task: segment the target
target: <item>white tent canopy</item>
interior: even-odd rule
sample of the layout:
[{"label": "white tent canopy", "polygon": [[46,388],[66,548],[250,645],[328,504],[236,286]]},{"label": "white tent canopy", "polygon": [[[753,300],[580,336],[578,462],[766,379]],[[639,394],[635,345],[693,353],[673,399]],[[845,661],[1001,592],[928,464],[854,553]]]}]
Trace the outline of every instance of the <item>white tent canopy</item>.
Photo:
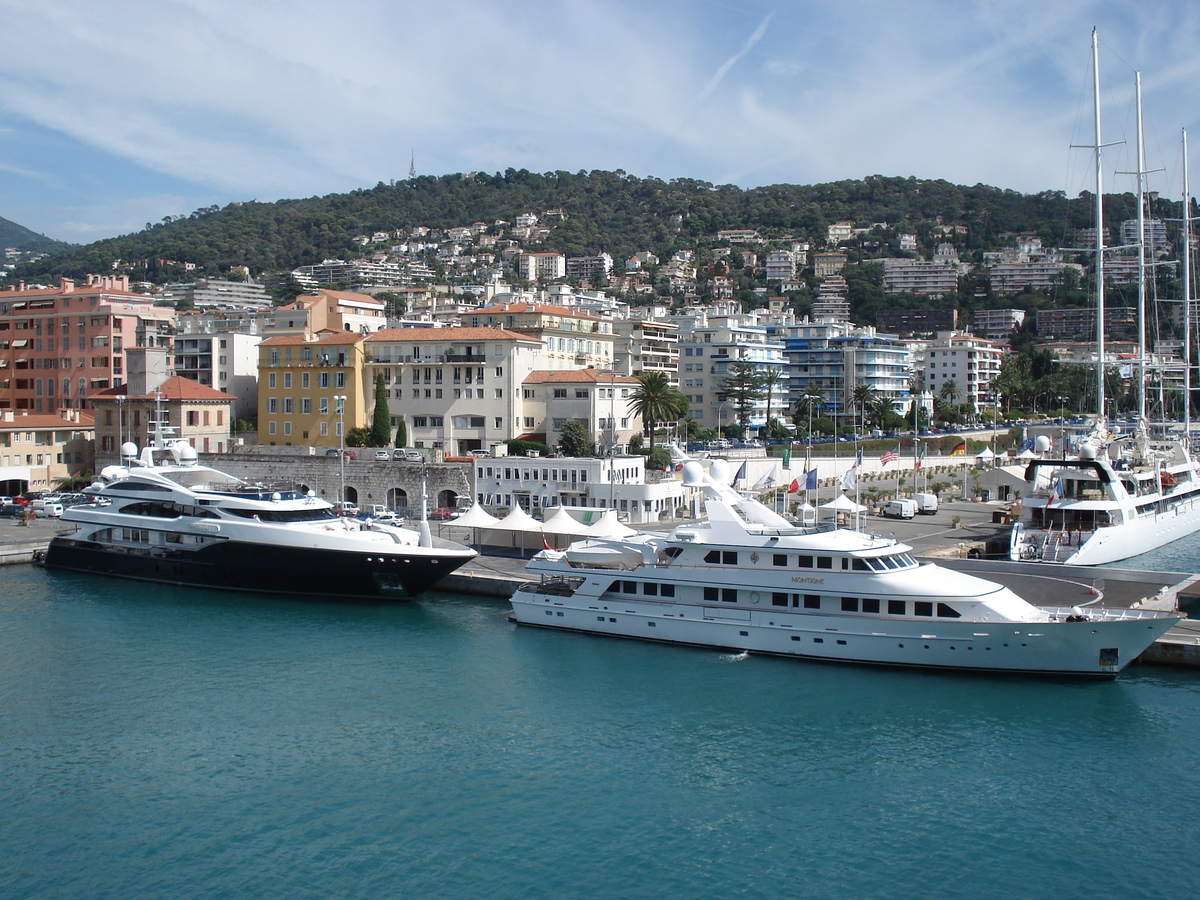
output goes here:
[{"label": "white tent canopy", "polygon": [[505,517],[489,527],[495,530],[517,531],[524,532],[540,532],[543,528],[542,524],[534,519],[519,506],[514,506]]},{"label": "white tent canopy", "polygon": [[542,530],[548,534],[584,536],[594,534],[594,526],[585,525],[574,518],[562,507],[558,507],[556,511],[541,523]]},{"label": "white tent canopy", "polygon": [[490,528],[495,526],[501,521],[485,511],[477,501],[465,514],[447,523],[455,527],[476,528]]},{"label": "white tent canopy", "polygon": [[844,494],[840,494],[837,498],[820,506],[821,509],[831,510],[837,512],[846,512],[853,513],[866,511],[867,507],[856,503]]},{"label": "white tent canopy", "polygon": [[975,459],[988,460],[992,459],[996,456],[989,447],[985,447],[980,453],[976,454]]},{"label": "white tent canopy", "polygon": [[635,530],[618,521],[616,510],[606,509],[598,521],[591,526],[589,533],[595,537],[622,538],[637,534]]}]

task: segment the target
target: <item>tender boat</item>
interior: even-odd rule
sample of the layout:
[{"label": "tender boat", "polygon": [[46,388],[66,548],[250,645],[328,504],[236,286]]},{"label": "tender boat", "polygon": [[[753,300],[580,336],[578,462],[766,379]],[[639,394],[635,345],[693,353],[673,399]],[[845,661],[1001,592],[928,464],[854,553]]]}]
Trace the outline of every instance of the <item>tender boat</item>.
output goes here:
[{"label": "tender boat", "polygon": [[670,534],[644,534],[622,542],[626,553],[584,554],[546,550],[532,558],[526,568],[541,579],[521,585],[510,599],[518,623],[597,634],[816,660],[1000,672],[1092,676],[1114,676],[1182,617],[1180,613],[1145,610],[1036,607],[999,584],[930,564],[919,565],[908,546],[891,539],[833,527],[797,527],[762,504],[729,488],[728,464],[715,460],[709,473],[695,460],[684,463],[684,482],[705,492],[706,521],[678,525]]},{"label": "tender boat", "polygon": [[42,559],[46,567],[188,586],[302,595],[327,598],[412,599],[478,554],[471,548],[431,537],[427,523],[415,530],[337,517],[331,504],[307,493],[256,486],[199,463],[195,449],[183,441],[157,441],[138,456],[136,444],[122,445],[122,464],[106,467],[88,491],[92,503],[69,507],[61,519],[78,527],[75,532],[55,536]]}]

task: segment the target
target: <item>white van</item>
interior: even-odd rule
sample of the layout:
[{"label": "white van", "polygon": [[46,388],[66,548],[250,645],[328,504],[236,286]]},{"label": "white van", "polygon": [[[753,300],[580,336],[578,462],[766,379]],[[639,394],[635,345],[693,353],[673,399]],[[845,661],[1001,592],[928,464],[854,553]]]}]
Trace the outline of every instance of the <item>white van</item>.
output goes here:
[{"label": "white van", "polygon": [[63,505],[55,500],[36,499],[30,502],[29,507],[35,517],[52,517],[57,518],[62,516],[64,511]]},{"label": "white van", "polygon": [[899,499],[890,501],[883,507],[883,516],[906,519],[910,519],[915,517],[917,510],[917,502],[911,499]]},{"label": "white van", "polygon": [[915,493],[913,499],[917,505],[917,513],[926,514],[933,514],[937,513],[939,506],[937,495],[930,493]]}]

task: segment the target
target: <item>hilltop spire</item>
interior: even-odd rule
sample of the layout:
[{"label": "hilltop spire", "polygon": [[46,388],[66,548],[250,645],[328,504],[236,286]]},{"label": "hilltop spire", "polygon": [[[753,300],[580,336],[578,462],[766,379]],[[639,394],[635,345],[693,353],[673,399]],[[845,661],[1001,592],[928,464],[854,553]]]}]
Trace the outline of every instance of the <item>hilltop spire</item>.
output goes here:
[{"label": "hilltop spire", "polygon": [[408,176],[410,180],[416,178],[415,161],[415,151],[412,151],[412,154]]}]

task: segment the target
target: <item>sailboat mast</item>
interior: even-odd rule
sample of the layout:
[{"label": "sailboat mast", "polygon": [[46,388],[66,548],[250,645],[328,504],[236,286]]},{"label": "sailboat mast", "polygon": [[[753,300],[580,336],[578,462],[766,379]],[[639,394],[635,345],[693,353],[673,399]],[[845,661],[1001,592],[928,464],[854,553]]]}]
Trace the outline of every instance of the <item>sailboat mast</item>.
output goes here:
[{"label": "sailboat mast", "polygon": [[1137,162],[1138,246],[1138,343],[1137,390],[1138,414],[1143,420],[1146,415],[1146,324],[1146,273],[1145,236],[1146,232],[1145,209],[1145,177],[1146,173],[1142,111],[1141,74],[1139,70],[1135,74],[1135,85],[1137,128]]},{"label": "sailboat mast", "polygon": [[1097,360],[1097,412],[1100,422],[1106,418],[1104,388],[1104,234],[1103,209],[1102,140],[1100,106],[1100,81],[1098,67],[1098,39],[1097,28],[1092,29],[1092,49],[1095,158],[1095,268],[1096,290]]},{"label": "sailboat mast", "polygon": [[1191,443],[1190,426],[1191,380],[1191,284],[1190,261],[1191,252],[1190,207],[1190,191],[1188,173],[1187,129],[1182,129],[1183,177],[1183,262],[1182,266],[1183,288],[1183,323],[1184,345],[1183,350],[1184,372],[1184,425],[1185,445],[1190,451]]}]

